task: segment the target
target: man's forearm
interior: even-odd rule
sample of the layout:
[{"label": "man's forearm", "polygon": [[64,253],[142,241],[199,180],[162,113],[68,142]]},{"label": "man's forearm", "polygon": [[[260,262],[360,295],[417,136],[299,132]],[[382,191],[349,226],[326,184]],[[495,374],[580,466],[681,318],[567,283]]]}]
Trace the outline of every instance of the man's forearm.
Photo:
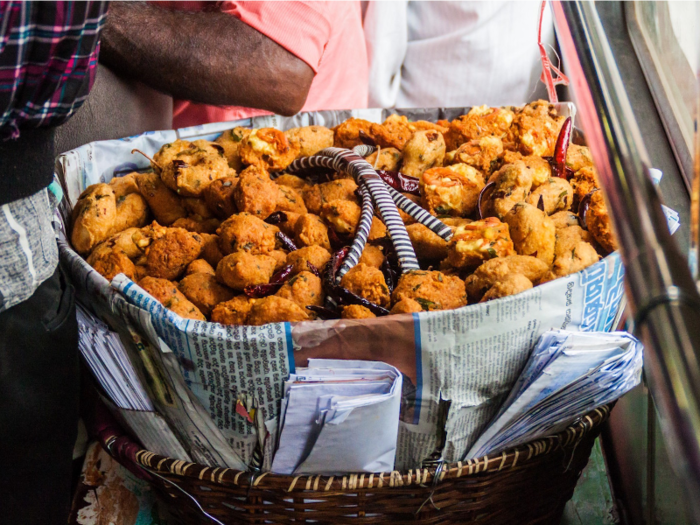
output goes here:
[{"label": "man's forearm", "polygon": [[270,39],[231,15],[217,12],[204,12],[196,13],[167,10],[140,2],[113,2],[110,7],[107,22],[103,31],[100,60],[106,65],[122,75],[139,80],[176,98],[214,105],[236,105],[263,109],[283,114],[292,114],[300,110],[305,100],[314,75],[313,70],[304,62]]}]

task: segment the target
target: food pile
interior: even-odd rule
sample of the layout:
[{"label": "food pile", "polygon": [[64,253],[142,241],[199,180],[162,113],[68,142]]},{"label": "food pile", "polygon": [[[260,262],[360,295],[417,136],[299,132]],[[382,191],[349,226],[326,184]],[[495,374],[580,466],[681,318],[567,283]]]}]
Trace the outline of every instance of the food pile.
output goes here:
[{"label": "food pile", "polygon": [[[352,117],[336,127],[310,126],[287,130],[238,128],[225,132],[215,142],[178,140],[164,146],[151,158],[151,171],[126,175],[86,188],[73,209],[72,245],[95,270],[109,280],[123,272],[165,306],[182,317],[231,325],[261,325],[274,322],[335,318],[361,319],[391,314],[451,309],[519,293],[539,284],[582,270],[617,248],[589,149],[570,143],[571,120],[558,115],[553,105],[539,100],[520,108],[476,107],[452,121],[409,121],[405,116],[391,115],[381,125]],[[449,242],[401,211],[422,270],[400,274],[397,258],[381,218],[375,215],[360,262],[337,281],[337,275],[360,220],[361,201],[357,184],[349,175],[318,168],[288,173],[291,162],[332,146],[351,149],[360,145],[376,146],[367,159],[384,181],[449,226],[454,235]]]}]

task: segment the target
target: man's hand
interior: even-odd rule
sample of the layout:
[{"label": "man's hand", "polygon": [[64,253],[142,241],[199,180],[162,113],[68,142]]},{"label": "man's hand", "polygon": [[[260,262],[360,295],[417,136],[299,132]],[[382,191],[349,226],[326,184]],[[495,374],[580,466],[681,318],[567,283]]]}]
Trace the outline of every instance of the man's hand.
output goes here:
[{"label": "man's hand", "polygon": [[212,105],[241,106],[267,110],[283,115],[292,115],[300,111],[304,104],[315,73],[306,63],[261,33],[232,16],[224,13],[171,11],[141,2],[111,2],[107,21],[102,33],[100,61],[121,75],[138,80],[175,98]]}]

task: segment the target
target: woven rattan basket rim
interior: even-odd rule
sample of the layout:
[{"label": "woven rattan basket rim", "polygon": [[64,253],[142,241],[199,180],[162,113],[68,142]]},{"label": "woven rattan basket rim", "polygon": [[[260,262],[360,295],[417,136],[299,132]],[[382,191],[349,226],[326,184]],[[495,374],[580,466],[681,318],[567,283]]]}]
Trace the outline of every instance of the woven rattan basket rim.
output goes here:
[{"label": "woven rattan basket rim", "polygon": [[486,456],[480,458],[445,465],[439,469],[413,469],[403,472],[398,471],[367,474],[349,474],[342,476],[291,476],[268,473],[258,474],[219,467],[209,467],[157,455],[146,450],[141,450],[136,453],[137,462],[143,466],[161,473],[202,480],[208,483],[254,487],[260,489],[284,490],[288,492],[309,490],[318,491],[355,491],[359,489],[375,489],[423,485],[434,482],[435,473],[439,472],[437,482],[491,472],[514,469],[533,459],[550,453],[561,448],[574,448],[586,434],[606,421],[613,405],[607,405],[598,408],[578,420],[558,434],[547,437],[510,449],[492,457]]}]

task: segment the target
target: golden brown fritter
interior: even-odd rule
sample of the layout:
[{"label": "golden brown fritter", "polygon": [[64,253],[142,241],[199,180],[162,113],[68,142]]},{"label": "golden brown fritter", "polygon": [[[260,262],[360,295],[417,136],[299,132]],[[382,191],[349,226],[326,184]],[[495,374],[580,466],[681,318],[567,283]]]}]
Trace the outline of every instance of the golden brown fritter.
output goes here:
[{"label": "golden brown fritter", "polygon": [[205,188],[203,195],[207,208],[217,217],[223,221],[238,211],[233,198],[234,191],[239,181],[238,177],[223,177],[213,182]]},{"label": "golden brown fritter", "polygon": [[528,280],[535,284],[539,283],[548,271],[549,267],[539,259],[533,257],[516,255],[501,257],[487,261],[477,268],[474,273],[466,278],[465,283],[470,302],[479,302],[485,293],[495,284],[506,279],[508,275],[517,274],[524,275]]},{"label": "golden brown fritter", "polygon": [[402,172],[408,176],[419,177],[427,170],[436,167],[441,167],[444,161],[446,148],[442,134],[436,131],[429,130],[427,131],[418,131],[407,141],[403,150],[403,159]]},{"label": "golden brown fritter", "polygon": [[[198,220],[204,220],[214,218],[214,215],[208,206],[204,198],[191,198],[182,198],[182,204],[188,212],[190,216],[194,216]],[[208,189],[212,185],[210,184],[204,191],[202,197],[206,194]],[[223,178],[228,180],[228,177]],[[217,182],[222,179],[217,179]]]},{"label": "golden brown fritter", "polygon": [[600,188],[600,184],[598,178],[597,173],[594,167],[585,167],[576,172],[570,180],[571,185],[574,191],[574,196],[572,210],[576,212],[581,201],[587,194],[596,189]]},{"label": "golden brown fritter", "polygon": [[113,189],[116,199],[134,193],[139,193],[139,189],[136,180],[138,174],[137,172],[133,172],[120,177],[114,176],[109,182],[109,184]]},{"label": "golden brown fritter", "polygon": [[354,234],[360,219],[361,209],[359,205],[354,202],[347,200],[342,200],[338,199],[326,203],[321,207],[320,215],[330,226],[336,232],[342,234]]},{"label": "golden brown fritter", "polygon": [[617,243],[602,191],[597,191],[592,194],[589,208],[586,217],[586,221],[588,229],[596,241],[605,251],[609,253],[617,249]]},{"label": "golden brown fritter", "polygon": [[329,250],[331,249],[328,233],[328,229],[324,222],[316,215],[308,213],[300,217],[295,224],[295,241],[298,248],[308,246],[317,245]]},{"label": "golden brown fritter", "polygon": [[392,114],[381,124],[372,124],[370,127],[370,134],[372,138],[377,144],[383,148],[388,148],[392,147],[402,151],[407,142],[413,134],[406,116],[401,116],[396,114]]},{"label": "golden brown fritter", "polygon": [[508,224],[510,235],[515,249],[518,254],[536,257],[549,266],[552,262],[554,257],[555,231],[554,223],[545,213],[536,207],[526,203],[518,203],[504,216],[504,221]]},{"label": "golden brown fritter", "polygon": [[395,303],[391,310],[391,314],[416,313],[422,312],[423,310],[422,306],[414,300],[409,298],[405,298]]},{"label": "golden brown fritter", "polygon": [[240,171],[243,167],[243,163],[240,156],[239,148],[242,140],[250,134],[251,130],[243,127],[238,127],[224,132],[214,141],[223,148],[225,157],[230,167],[236,171]]},{"label": "golden brown fritter", "polygon": [[80,196],[73,210],[73,228],[71,238],[72,244],[78,253],[87,254],[91,249],[105,240],[113,233],[116,220],[116,201],[112,187],[107,184],[96,184],[88,187]]},{"label": "golden brown fritter", "polygon": [[566,164],[574,173],[584,168],[594,167],[592,156],[589,148],[585,146],[581,146],[571,143],[567,149]]},{"label": "golden brown fritter", "polygon": [[337,147],[351,149],[359,145],[363,144],[363,142],[360,138],[360,132],[364,133],[365,136],[369,137],[371,133],[370,129],[373,123],[362,119],[350,118],[333,128],[334,134],[334,146]]},{"label": "golden brown fritter", "polygon": [[484,295],[480,301],[483,302],[508,296],[517,294],[530,289],[533,288],[533,283],[522,274],[511,274],[506,276],[503,280],[497,281]]},{"label": "golden brown fritter", "polygon": [[370,230],[368,236],[368,241],[372,242],[387,237],[387,231],[386,227],[382,221],[378,217],[374,216],[372,219]]},{"label": "golden brown fritter", "polygon": [[308,211],[304,203],[302,195],[296,190],[287,186],[279,185],[277,206],[275,211],[286,211],[304,214]]},{"label": "golden brown fritter", "polygon": [[447,257],[448,249],[448,243],[434,232],[422,224],[416,223],[406,227],[410,239],[415,251],[416,255],[419,260],[441,260]]},{"label": "golden brown fritter", "polygon": [[449,122],[446,122],[446,126],[441,125],[439,120],[438,124],[423,120],[408,122],[409,129],[413,132],[428,130],[432,130],[437,131],[444,135],[449,129]]},{"label": "golden brown fritter", "polygon": [[347,305],[342,308],[341,317],[343,319],[363,319],[376,318],[375,314],[365,307],[360,305]]},{"label": "golden brown fritter", "polygon": [[568,211],[560,211],[550,216],[555,225],[556,229],[566,228],[570,226],[579,226],[578,215],[572,212]]},{"label": "golden brown fritter", "polygon": [[534,206],[539,207],[539,202],[541,197],[543,207],[546,214],[551,215],[560,211],[565,211],[569,209],[573,201],[573,190],[570,184],[563,178],[556,177],[550,178],[544,183],[540,185],[532,191],[526,200],[526,202]]},{"label": "golden brown fritter", "polygon": [[495,218],[488,218],[480,221],[476,221],[457,227],[452,238],[448,244],[448,253],[446,262],[450,267],[468,269],[473,268],[488,260],[498,257],[503,257],[516,254],[509,232],[508,225]]},{"label": "golden brown fritter", "polygon": [[376,268],[381,268],[385,258],[383,251],[379,247],[368,244],[366,244],[364,248],[358,263],[362,263]]},{"label": "golden brown fritter", "polygon": [[557,115],[556,110],[553,105],[546,101],[540,100],[526,105],[517,112],[513,123],[515,131],[515,138],[519,151],[525,155],[552,156],[560,129],[566,118]]},{"label": "golden brown fritter", "polygon": [[179,283],[178,288],[205,316],[209,316],[216,305],[229,300],[233,298],[235,294],[232,290],[221,284],[217,281],[215,276],[208,273],[194,273],[183,278]]},{"label": "golden brown fritter", "polygon": [[322,150],[333,146],[334,140],[334,135],[333,130],[323,126],[312,125],[303,127],[295,128],[286,131],[285,134],[291,141],[298,141],[300,149],[297,157],[305,157],[314,155]]},{"label": "golden brown fritter", "polygon": [[[150,243],[150,238],[146,243],[137,244],[134,235],[141,232],[139,228],[129,228],[127,229],[115,234],[93,249],[91,255],[101,248],[108,247],[111,249],[117,249],[124,252],[129,259],[135,259],[141,256]],[[141,238],[138,235],[136,239]]]},{"label": "golden brown fritter", "polygon": [[266,223],[257,217],[248,213],[240,213],[225,220],[217,231],[221,252],[226,255],[240,251],[245,251],[254,255],[259,254],[266,254],[275,249],[277,227]]},{"label": "golden brown fritter", "polygon": [[404,274],[400,277],[396,287],[392,294],[392,303],[394,304],[411,299],[419,304],[424,311],[437,310],[447,310],[461,307],[467,304],[464,282],[456,276],[446,275],[438,271],[413,271]]},{"label": "golden brown fritter", "polygon": [[265,254],[275,259],[276,262],[275,267],[275,272],[283,268],[286,264],[287,255],[289,255],[285,251],[280,249],[277,249]]},{"label": "golden brown fritter", "polygon": [[125,252],[119,248],[107,245],[107,243],[103,243],[94,249],[87,259],[88,264],[106,279],[110,281],[118,274],[122,273],[131,279],[133,279],[135,271],[134,265]]},{"label": "golden brown fritter", "polygon": [[177,194],[169,189],[161,180],[159,175],[155,173],[144,173],[136,176],[136,180],[140,193],[147,202],[149,207],[155,218],[159,223],[165,226],[169,226],[178,219],[186,217],[188,213]]},{"label": "golden brown fritter", "polygon": [[309,185],[301,190],[301,192],[305,205],[309,213],[319,214],[323,203],[320,187],[319,185]]},{"label": "golden brown fritter", "polygon": [[503,141],[499,137],[489,136],[472,140],[463,144],[456,150],[447,154],[446,163],[453,164],[463,163],[475,168],[488,176],[498,168],[500,164],[500,160],[504,153]]},{"label": "golden brown fritter", "polygon": [[243,291],[246,286],[253,285],[267,284],[274,273],[276,264],[275,258],[265,255],[254,255],[244,251],[233,253],[224,257],[217,266],[216,271],[216,276],[219,281],[224,284],[235,290]]},{"label": "golden brown fritter", "polygon": [[286,186],[301,192],[308,186],[307,182],[303,178],[293,175],[286,173],[274,179],[275,183],[280,186]]},{"label": "golden brown fritter", "polygon": [[141,279],[138,284],[165,307],[181,317],[197,320],[206,321],[205,317],[198,308],[185,297],[177,288],[176,284],[168,280],[164,279],[148,276]]},{"label": "golden brown fritter", "polygon": [[319,306],[323,305],[324,297],[321,279],[308,271],[304,271],[290,278],[279,290],[275,295],[292,301],[296,303],[305,310],[310,317],[314,318],[317,317],[305,308],[310,305]]},{"label": "golden brown fritter", "polygon": [[433,168],[424,172],[420,182],[421,202],[424,208],[434,215],[439,216],[465,216],[471,214],[475,211],[479,194],[484,185],[483,176],[473,168],[464,164],[442,168]]},{"label": "golden brown fritter", "polygon": [[208,262],[211,266],[215,268],[223,257],[223,254],[219,247],[219,239],[218,235],[212,234],[200,234],[204,241],[204,245],[202,253],[202,258]]},{"label": "golden brown fritter", "polygon": [[322,204],[336,200],[346,200],[358,203],[360,203],[355,193],[358,187],[355,181],[351,179],[338,179],[318,185],[320,191]]},{"label": "golden brown fritter", "polygon": [[363,263],[359,263],[348,271],[341,280],[341,285],[357,295],[381,306],[388,306],[390,302],[390,293],[385,281],[383,273],[378,269]]},{"label": "golden brown fritter", "polygon": [[293,239],[295,235],[295,231],[296,223],[303,215],[298,213],[292,212],[284,212],[286,219],[285,221],[281,222],[276,225],[284,234]]},{"label": "golden brown fritter", "polygon": [[178,219],[171,226],[174,228],[181,228],[191,232],[212,234],[215,233],[222,223],[217,218],[212,218],[204,220],[196,216],[190,216],[190,217]]},{"label": "golden brown fritter", "polygon": [[213,308],[211,316],[211,321],[225,325],[245,325],[250,311],[257,300],[243,295],[239,295],[228,301],[220,303]]},{"label": "golden brown fritter", "polygon": [[282,171],[299,155],[300,149],[299,142],[293,139],[289,139],[282,131],[272,128],[263,128],[252,131],[248,136],[244,137],[239,148],[239,152],[242,160],[245,164],[262,166],[269,171]]},{"label": "golden brown fritter", "polygon": [[233,194],[233,198],[237,208],[241,212],[247,212],[264,219],[276,210],[279,197],[279,187],[270,178],[268,173],[262,168],[255,166],[251,166],[241,172],[238,185],[234,189]]},{"label": "golden brown fritter", "polygon": [[198,273],[202,273],[210,275],[215,275],[215,270],[206,260],[202,259],[196,259],[188,265],[185,272],[185,276],[187,276]]},{"label": "golden brown fritter", "polygon": [[252,307],[247,319],[248,324],[256,326],[264,325],[269,323],[286,322],[295,322],[308,320],[310,316],[296,303],[287,299],[272,295],[256,301]]},{"label": "golden brown fritter", "polygon": [[191,262],[197,259],[203,251],[204,239],[198,234],[189,232],[183,229],[175,228],[170,228],[165,235],[153,241],[148,249],[146,265],[149,276],[171,280],[177,279]]},{"label": "golden brown fritter", "polygon": [[599,256],[595,248],[585,239],[589,238],[589,233],[576,225],[556,230],[555,255],[551,270],[543,280],[548,281],[574,273],[578,272],[595,263],[599,260]]},{"label": "golden brown fritter", "polygon": [[323,271],[331,256],[330,252],[321,246],[312,245],[307,247],[301,248],[295,251],[291,252],[287,255],[286,264],[293,265],[292,274],[297,274],[301,272],[310,270],[308,264],[312,264],[319,272]]},{"label": "golden brown fritter", "polygon": [[508,136],[514,118],[514,114],[511,110],[503,108],[492,108],[485,105],[472,108],[467,115],[463,115],[450,123],[449,130],[444,136],[448,152],[457,149],[466,142],[488,136],[494,136],[502,139]]},{"label": "golden brown fritter", "polygon": [[[398,171],[402,161],[403,155],[397,148],[382,148],[379,152],[375,152],[368,156],[365,160],[378,170]],[[379,160],[377,160],[377,156],[379,156]]]},{"label": "golden brown fritter", "polygon": [[532,186],[533,174],[533,170],[527,167],[525,163],[520,160],[515,163],[505,165],[492,176],[495,180],[495,186],[488,196],[484,205],[485,213],[488,216],[492,216],[502,219],[512,209],[515,204],[525,201],[529,194]]},{"label": "golden brown fritter", "polygon": [[232,175],[221,145],[204,140],[191,141],[177,140],[172,143],[163,145],[159,151],[154,156],[154,160],[158,165],[153,167],[160,175],[162,181],[167,187],[181,196],[190,197],[198,197],[213,180]]},{"label": "golden brown fritter", "polygon": [[[528,168],[532,170],[532,187],[535,188],[545,182],[552,177],[552,171],[550,163],[541,157],[533,155],[526,156],[518,152],[510,151],[504,151],[503,164],[514,164],[521,160]],[[490,177],[489,182],[493,179]]]}]

